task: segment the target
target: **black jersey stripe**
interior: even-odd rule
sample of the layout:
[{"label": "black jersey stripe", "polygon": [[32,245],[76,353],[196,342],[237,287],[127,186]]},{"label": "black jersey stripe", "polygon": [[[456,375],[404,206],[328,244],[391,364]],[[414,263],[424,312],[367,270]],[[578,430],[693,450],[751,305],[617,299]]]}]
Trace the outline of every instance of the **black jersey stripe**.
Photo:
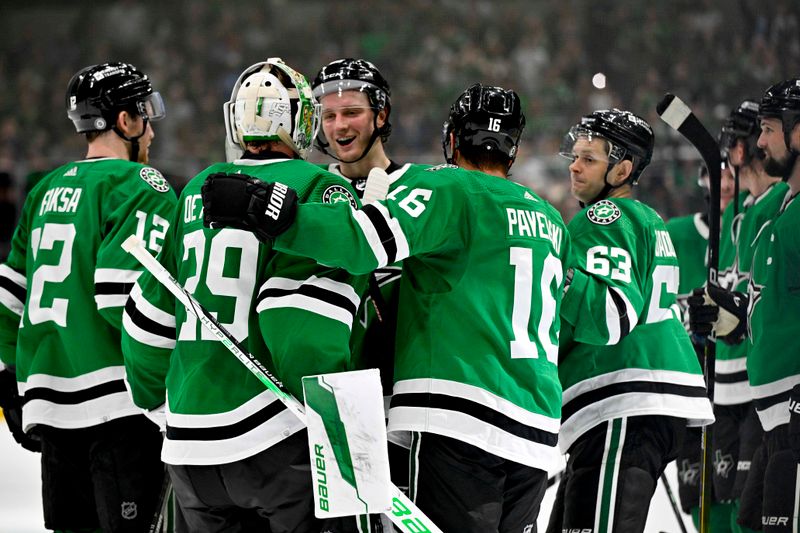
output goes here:
[{"label": "black jersey stripe", "polygon": [[4,276],[0,276],[0,287],[6,290],[19,300],[24,303],[26,299],[27,290],[12,281],[11,279]]},{"label": "black jersey stripe", "polygon": [[268,287],[260,291],[257,298],[257,305],[267,298],[274,298],[296,294],[310,297],[330,304],[342,308],[354,316],[357,311],[357,304],[345,296],[334,291],[329,290],[315,285],[303,284],[294,289],[289,289],[274,287]]},{"label": "black jersey stripe", "polygon": [[127,391],[125,385],[122,379],[118,379],[80,390],[67,392],[54,390],[41,386],[27,389],[24,395],[23,404],[35,400],[42,400],[61,405],[74,405],[104,397],[109,395]]},{"label": "black jersey stripe", "polygon": [[790,390],[763,398],[757,398],[753,400],[754,405],[757,411],[763,411],[778,404],[789,401],[791,393],[791,389]]},{"label": "black jersey stripe", "polygon": [[630,332],[630,321],[627,312],[627,308],[623,299],[615,290],[609,288],[608,290],[616,307],[617,307],[619,317],[620,335],[620,339],[626,337]]},{"label": "black jersey stripe", "polygon": [[135,282],[95,282],[95,295],[128,295],[133,289]]},{"label": "black jersey stripe", "polygon": [[715,372],[715,382],[723,384],[746,382],[748,382],[748,375],[746,370],[732,373],[723,373]]},{"label": "black jersey stripe", "polygon": [[176,328],[164,325],[149,318],[139,311],[133,298],[129,298],[125,306],[125,311],[136,326],[145,331],[151,334],[169,339],[176,339]]},{"label": "black jersey stripe", "polygon": [[386,220],[377,208],[373,205],[368,204],[361,209],[367,216],[375,229],[387,255],[387,264],[391,264],[395,262],[397,253],[397,247],[394,235]]},{"label": "black jersey stripe", "polygon": [[464,413],[493,426],[497,427],[520,438],[549,446],[556,446],[558,439],[558,435],[541,429],[526,425],[482,404],[466,399],[442,394],[426,393],[399,393],[392,396],[390,407],[409,407],[432,408],[447,410]]},{"label": "black jersey stripe", "polygon": [[578,396],[562,406],[562,422],[567,420],[576,413],[594,403],[616,396],[629,393],[667,394],[693,398],[706,397],[706,388],[701,386],[679,385],[670,383],[643,381],[629,381],[621,383],[613,383],[600,388],[589,391]]},{"label": "black jersey stripe", "polygon": [[189,440],[210,441],[231,439],[242,435],[265,423],[286,410],[287,408],[282,402],[275,400],[266,407],[238,422],[223,426],[195,428],[167,426],[166,435],[168,439],[177,441],[182,440]]}]

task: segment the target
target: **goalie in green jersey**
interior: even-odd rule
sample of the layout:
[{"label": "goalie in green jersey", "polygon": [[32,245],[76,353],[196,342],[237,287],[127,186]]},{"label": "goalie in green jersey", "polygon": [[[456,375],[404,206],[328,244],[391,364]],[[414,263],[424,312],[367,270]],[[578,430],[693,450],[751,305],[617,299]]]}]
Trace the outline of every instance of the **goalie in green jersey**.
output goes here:
[{"label": "goalie in green jersey", "polygon": [[[252,233],[232,229],[214,230],[203,226],[201,189],[208,175],[247,173],[256,181],[282,179],[298,192],[285,191],[281,201],[297,200],[358,205],[349,183],[306,160],[318,129],[319,106],[305,77],[275,57],[245,68],[233,88],[230,101],[224,105],[226,131],[232,162],[213,164],[192,179],[183,190],[159,260],[165,268],[298,398],[302,398],[301,378],[306,375],[351,370],[350,335],[367,279],[278,252],[270,245],[261,243]],[[147,272],[134,286],[124,314],[122,342],[131,393],[137,405],[147,409],[165,411],[166,436],[162,452],[182,514],[191,531],[269,530],[273,533],[325,531],[339,533],[357,528],[354,519],[316,520],[306,428],[300,420],[187,311],[157,279]],[[216,206],[240,215],[246,208],[223,200]]]},{"label": "goalie in green jersey", "polygon": [[161,433],[132,401],[126,389],[126,375],[119,340],[124,304],[142,266],[119,246],[131,233],[140,236],[153,254],[161,250],[176,201],[175,194],[159,171],[147,165],[149,148],[154,135],[152,123],[164,116],[163,102],[146,75],[131,64],[113,62],[86,67],[73,76],[66,91],[67,116],[87,142],[86,158],[60,166],[45,176],[27,196],[8,260],[0,269],[0,360],[16,372],[16,380],[0,381],[1,395],[20,393],[11,405],[2,401],[8,423],[21,423],[13,433],[29,443],[32,436],[41,438],[44,522],[48,530],[140,532],[146,530],[154,514],[164,471],[160,459]]},{"label": "goalie in green jersey", "polygon": [[645,120],[627,111],[612,109],[588,113],[566,136],[560,153],[568,158],[572,195],[585,206],[568,225],[573,245],[573,277],[563,299],[561,315],[564,326],[559,352],[559,375],[564,392],[559,445],[569,456],[547,532],[590,530],[597,533],[644,530],[650,500],[665,466],[678,455],[688,421],[700,425],[714,420],[700,367],[676,305],[679,279],[678,257],[662,220],[654,210],[631,197],[633,187],[650,161],[654,144],[653,132]]},{"label": "goalie in green jersey", "polygon": [[[561,392],[557,374],[559,310],[570,240],[559,212],[532,191],[505,178],[515,158],[525,121],[518,95],[510,90],[476,84],[465,91],[453,105],[443,131],[443,144],[449,164],[431,168],[413,167],[385,198],[356,210],[344,205],[301,204],[294,207],[283,204],[276,213],[244,213],[238,221],[221,221],[274,237],[274,248],[363,274],[401,260],[403,264],[394,369],[394,387],[389,416],[389,437],[411,446],[410,498],[444,531],[516,532],[534,529],[547,478],[546,471],[558,466],[557,435],[560,417]],[[219,224],[220,216],[213,207],[225,185],[207,182],[204,196],[206,221]],[[280,184],[269,184],[258,195],[274,198]]]}]

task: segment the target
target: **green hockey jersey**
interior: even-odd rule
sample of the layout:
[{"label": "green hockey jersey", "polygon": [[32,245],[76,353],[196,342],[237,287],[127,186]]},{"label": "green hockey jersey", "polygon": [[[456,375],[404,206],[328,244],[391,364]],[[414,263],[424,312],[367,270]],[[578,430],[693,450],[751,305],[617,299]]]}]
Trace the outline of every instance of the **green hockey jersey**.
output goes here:
[{"label": "green hockey jersey", "polygon": [[556,466],[561,392],[556,368],[559,328],[559,309],[570,239],[558,211],[527,188],[500,178],[443,164],[439,167],[410,169],[385,199],[356,211],[340,205],[307,204],[299,206],[295,224],[275,241],[276,249],[308,257],[361,274],[403,260],[393,393],[389,415],[390,439],[400,442],[412,431],[432,432],[464,441],[499,456],[544,470]]},{"label": "green hockey jersey", "polygon": [[[359,365],[365,368],[378,368],[383,386],[385,407],[388,413],[389,401],[393,385],[393,371],[400,282],[402,271],[400,262],[377,269],[372,273],[369,282],[369,289],[363,296],[351,338],[351,347],[354,355],[359,361]],[[350,182],[359,198],[363,197],[367,181],[367,177],[349,178],[342,174],[338,163],[325,166],[329,172],[339,175]],[[386,170],[391,184],[398,183],[409,170],[417,167],[424,168],[428,166],[408,164],[400,165],[392,161]]]},{"label": "green hockey jersey", "polygon": [[679,288],[679,267],[674,247],[662,220],[654,210],[634,199],[603,199],[578,213],[568,227],[573,242],[574,278],[562,302],[562,319],[565,323],[560,350],[559,374],[563,388],[562,426],[559,444],[565,452],[579,436],[600,423],[623,416],[661,415],[685,418],[692,425],[701,425],[714,420],[700,367],[688,336],[680,320],[676,299]]},{"label": "green hockey jersey", "polygon": [[769,431],[789,421],[788,398],[789,392],[800,380],[800,336],[797,332],[797,319],[800,315],[800,271],[797,267],[800,262],[800,205],[785,184],[777,184],[786,192],[777,210],[772,209],[780,195],[770,196],[770,202],[764,205],[766,222],[755,232],[755,248],[748,290],[750,296],[749,323],[751,328],[750,337],[753,343],[748,354],[747,369],[754,403],[764,430]]},{"label": "green hockey jersey", "polygon": [[[727,289],[746,293],[753,256],[754,246],[753,241],[759,229],[777,213],[788,186],[784,184],[774,184],[756,198],[748,194],[742,203],[738,214],[734,217],[732,206],[728,206],[724,213],[721,228],[719,275],[720,285]],[[719,340],[716,345],[715,386],[714,403],[722,405],[732,405],[746,403],[752,400],[747,371],[747,355],[750,343],[745,341],[734,346]]]},{"label": "green hockey jersey", "polygon": [[24,396],[23,422],[26,429],[38,424],[61,428],[88,427],[121,417],[143,413],[132,402],[125,386],[125,371],[120,344],[122,312],[129,293],[142,268],[136,260],[119,246],[130,234],[137,234],[153,253],[161,249],[176,203],[175,194],[161,174],[151,167],[120,159],[106,158],[73,162],[55,169],[42,179],[27,197],[6,264],[0,266],[0,357],[7,364],[16,366],[19,393]]},{"label": "green hockey jersey", "polygon": [[702,287],[707,279],[707,256],[709,228],[703,213],[699,213],[673,218],[666,222],[666,228],[669,233],[678,259],[680,275],[677,300],[685,318],[688,307],[687,300],[695,288]]},{"label": "green hockey jersey", "polygon": [[[269,181],[279,180],[297,190],[300,200],[358,205],[352,190],[346,182],[305,161],[285,159],[244,159],[213,165],[191,180],[184,189],[160,261],[171,274],[297,397],[302,398],[301,376],[350,370],[349,336],[367,279],[352,276],[342,270],[317,265],[313,261],[275,252],[270,245],[259,242],[252,233],[233,229],[212,230],[203,226],[201,188],[207,175],[217,172],[244,173]],[[166,436],[161,458],[168,464],[223,464],[255,455],[302,429],[303,425],[266,387],[147,272],[133,290],[124,315],[123,347],[133,400],[142,408],[153,409],[166,402]]]}]

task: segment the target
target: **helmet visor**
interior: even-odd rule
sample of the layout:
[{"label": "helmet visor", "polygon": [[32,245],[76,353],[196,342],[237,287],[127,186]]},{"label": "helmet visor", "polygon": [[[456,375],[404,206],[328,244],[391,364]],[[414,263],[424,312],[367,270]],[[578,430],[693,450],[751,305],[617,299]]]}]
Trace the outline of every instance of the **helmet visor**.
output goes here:
[{"label": "helmet visor", "polygon": [[140,113],[150,121],[157,121],[163,119],[166,114],[163,100],[159,92],[154,92],[149,95],[140,104]]},{"label": "helmet visor", "polygon": [[385,108],[385,95],[382,89],[371,83],[360,80],[352,80],[346,79],[344,80],[333,80],[324,82],[313,89],[313,95],[318,100],[327,95],[336,94],[340,96],[342,92],[349,91],[356,91],[363,92],[369,96],[370,93],[377,96]]},{"label": "helmet visor", "polygon": [[[594,160],[615,164],[619,162],[624,155],[624,149],[620,154],[620,149],[607,139],[599,135],[595,132],[581,125],[574,125],[563,138],[561,144],[559,151],[559,155],[571,161],[579,157],[587,157],[591,156]],[[602,145],[596,142],[596,141],[603,141]]]}]

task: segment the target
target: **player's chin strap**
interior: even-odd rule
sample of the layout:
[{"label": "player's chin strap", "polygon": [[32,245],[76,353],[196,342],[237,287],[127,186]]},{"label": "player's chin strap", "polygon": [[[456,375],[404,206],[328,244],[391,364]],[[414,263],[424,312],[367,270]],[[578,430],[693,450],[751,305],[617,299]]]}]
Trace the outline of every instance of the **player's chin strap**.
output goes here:
[{"label": "player's chin strap", "polygon": [[143,128],[142,133],[136,136],[128,137],[126,136],[114,125],[112,129],[122,139],[130,143],[129,160],[135,162],[139,162],[139,140],[146,132],[149,118],[143,114]]},{"label": "player's chin strap", "polygon": [[355,163],[366,157],[372,148],[376,140],[383,132],[384,128],[378,128],[377,123],[378,110],[373,109],[374,113],[373,120],[373,132],[369,142],[360,156],[353,160],[348,161],[341,159],[332,153],[328,151],[327,147],[331,147],[329,142],[322,141],[320,136],[317,137],[316,142],[317,146],[323,153],[342,163],[349,164]]},{"label": "player's chin strap", "polygon": [[604,177],[604,186],[598,195],[588,202],[586,203],[579,201],[580,208],[584,208],[588,205],[590,205],[607,198],[609,193],[614,189],[618,188],[630,182],[630,177],[629,177],[619,184],[615,186],[610,184],[607,179],[608,174],[615,164],[609,162],[608,164],[606,173]]}]

